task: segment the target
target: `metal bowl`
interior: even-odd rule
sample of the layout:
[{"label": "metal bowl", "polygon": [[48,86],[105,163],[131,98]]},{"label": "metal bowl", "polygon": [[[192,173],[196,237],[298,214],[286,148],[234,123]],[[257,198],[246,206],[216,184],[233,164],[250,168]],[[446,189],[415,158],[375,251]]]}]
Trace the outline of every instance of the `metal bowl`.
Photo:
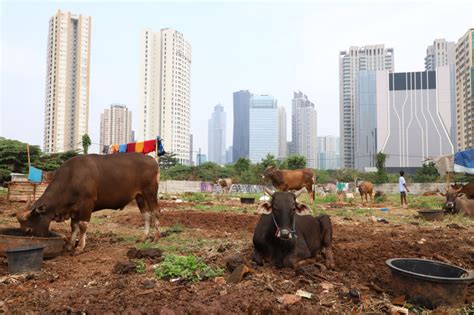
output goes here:
[{"label": "metal bowl", "polygon": [[50,232],[50,237],[38,237],[28,236],[23,233],[20,229],[16,228],[6,228],[4,229],[0,229],[0,256],[6,256],[6,251],[11,249],[34,246],[44,246],[44,258],[52,258],[58,256],[62,252],[65,243],[65,239],[64,235],[54,232]]},{"label": "metal bowl", "polygon": [[392,289],[397,296],[401,295],[405,295],[410,302],[432,309],[442,305],[456,305],[464,303],[466,296],[467,286],[474,281],[474,273],[459,267],[441,262],[423,259],[411,258],[396,258],[387,260],[386,263],[391,270],[392,278]]}]

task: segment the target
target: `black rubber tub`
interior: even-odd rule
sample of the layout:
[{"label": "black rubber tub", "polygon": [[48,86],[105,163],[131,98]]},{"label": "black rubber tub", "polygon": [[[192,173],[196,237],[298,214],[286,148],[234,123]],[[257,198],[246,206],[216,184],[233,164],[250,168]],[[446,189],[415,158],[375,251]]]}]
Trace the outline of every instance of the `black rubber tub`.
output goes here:
[{"label": "black rubber tub", "polygon": [[474,273],[459,267],[441,262],[423,259],[411,258],[396,258],[387,260],[386,263],[391,270],[392,276],[392,288],[396,296],[405,295],[411,303],[423,306],[432,309],[442,305],[456,305],[465,303],[467,287],[470,283],[474,281]]},{"label": "black rubber tub", "polygon": [[43,251],[45,246],[37,245],[35,246],[25,247],[21,248],[17,248],[6,250],[6,254],[8,263],[8,271],[11,273],[17,273],[33,271],[41,270],[43,262]]},{"label": "black rubber tub", "polygon": [[442,210],[422,210],[418,211],[419,215],[425,219],[427,221],[432,221],[443,220],[444,216],[444,211]]},{"label": "black rubber tub", "polygon": [[241,197],[240,200],[242,204],[253,204],[255,202],[255,198],[245,197]]}]

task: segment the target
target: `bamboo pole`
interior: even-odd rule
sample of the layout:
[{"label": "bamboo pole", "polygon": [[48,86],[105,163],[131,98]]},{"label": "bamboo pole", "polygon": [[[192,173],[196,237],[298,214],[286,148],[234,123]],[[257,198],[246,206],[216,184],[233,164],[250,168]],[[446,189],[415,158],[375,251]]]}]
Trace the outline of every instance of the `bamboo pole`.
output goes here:
[{"label": "bamboo pole", "polygon": [[28,169],[30,169],[30,155],[29,144],[27,144],[27,155],[28,165]]}]

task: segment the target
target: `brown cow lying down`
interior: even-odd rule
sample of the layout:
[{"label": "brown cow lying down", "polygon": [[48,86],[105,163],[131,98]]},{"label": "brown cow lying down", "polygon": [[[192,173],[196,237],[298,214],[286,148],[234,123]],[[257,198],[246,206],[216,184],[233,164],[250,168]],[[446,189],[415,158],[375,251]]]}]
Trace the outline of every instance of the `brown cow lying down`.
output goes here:
[{"label": "brown cow lying down", "polygon": [[312,201],[316,198],[313,190],[313,186],[315,179],[313,170],[309,168],[294,170],[280,170],[273,166],[268,166],[265,170],[262,176],[263,179],[267,178],[270,179],[274,187],[281,191],[301,190],[304,186],[310,195]]},{"label": "brown cow lying down", "polygon": [[230,188],[232,184],[232,179],[230,178],[226,178],[222,179],[218,179],[216,183],[221,187],[223,192],[228,193]]},{"label": "brown cow lying down", "polygon": [[259,206],[258,211],[262,214],[257,224],[253,237],[253,260],[260,265],[265,261],[278,267],[293,267],[299,262],[305,259],[314,257],[318,252],[322,252],[326,259],[326,267],[333,269],[334,265],[332,246],[332,226],[329,216],[325,215],[313,218],[311,209],[307,206],[295,200],[302,190],[295,193],[289,192],[272,192],[265,188],[265,191],[272,196],[271,202],[265,202]]},{"label": "brown cow lying down", "polygon": [[364,195],[365,197],[365,201],[368,202],[367,196],[370,196],[370,201],[373,202],[372,195],[373,197],[373,188],[374,188],[372,183],[367,181],[364,181],[358,185],[358,189],[361,197],[362,202],[364,202]]},{"label": "brown cow lying down", "polygon": [[82,251],[85,245],[87,224],[90,220],[92,212],[104,209],[122,209],[131,201],[135,199],[145,220],[145,237],[149,236],[150,218],[154,218],[157,231],[156,237],[159,237],[158,206],[157,196],[159,177],[159,165],[152,157],[137,153],[124,153],[109,155],[82,155],[71,158],[55,171],[54,177],[44,193],[32,206],[29,210],[17,214],[22,230],[36,236],[48,236],[50,224],[52,220],[59,222],[71,219],[72,236],[66,249],[71,250],[75,244],[78,233],[80,234],[79,239],[78,252]]},{"label": "brown cow lying down", "polygon": [[474,200],[461,198],[460,197],[465,195],[458,192],[461,190],[459,189],[448,188],[446,194],[447,199],[444,208],[448,212],[450,212],[455,214],[460,213],[470,217],[474,219]]}]

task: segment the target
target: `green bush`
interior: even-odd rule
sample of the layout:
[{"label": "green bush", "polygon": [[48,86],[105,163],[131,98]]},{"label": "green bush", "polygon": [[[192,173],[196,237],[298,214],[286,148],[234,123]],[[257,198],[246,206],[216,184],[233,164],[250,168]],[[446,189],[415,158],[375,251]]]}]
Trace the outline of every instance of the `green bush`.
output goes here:
[{"label": "green bush", "polygon": [[185,200],[191,202],[203,202],[209,200],[208,196],[204,193],[196,192],[198,193],[193,193],[189,195],[185,196],[184,197]]},{"label": "green bush", "polygon": [[155,269],[155,276],[160,279],[165,279],[180,278],[195,282],[218,276],[223,274],[223,270],[219,268],[214,269],[210,267],[197,257],[193,256],[187,256],[167,255],[164,260]]}]

